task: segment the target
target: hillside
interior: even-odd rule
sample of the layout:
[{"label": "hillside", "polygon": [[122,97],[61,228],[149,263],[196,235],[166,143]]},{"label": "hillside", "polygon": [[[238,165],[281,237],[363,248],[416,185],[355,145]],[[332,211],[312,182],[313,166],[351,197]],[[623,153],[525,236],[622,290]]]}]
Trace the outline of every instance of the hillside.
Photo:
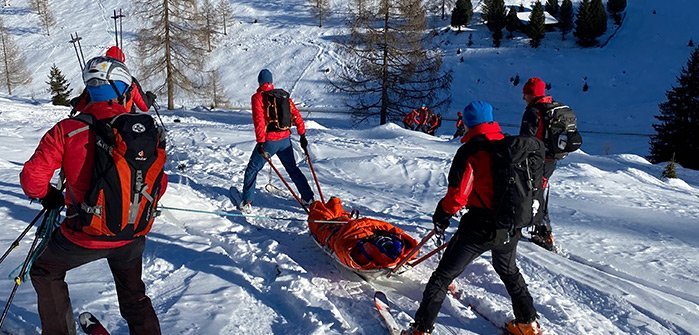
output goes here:
[{"label": "hillside", "polygon": [[[699,23],[692,14],[698,5],[692,0],[679,0],[671,4],[649,0],[629,1],[625,23],[604,48],[582,49],[574,45],[571,36],[562,44],[559,33],[548,33],[540,49],[531,49],[521,33],[512,41],[506,40],[500,49],[492,48],[488,30],[475,17],[472,25],[474,46],[466,48],[468,33],[443,32],[435,39],[436,47],[445,51],[447,68],[454,70],[451,108],[440,111],[450,118],[470,100],[483,99],[493,102],[499,118],[507,124],[518,124],[522,113],[521,86],[513,87],[508,79],[519,74],[523,81],[530,76],[540,76],[552,84],[551,92],[558,99],[574,107],[579,115],[581,128],[586,131],[648,134],[666,90],[670,88],[689,54],[688,39],[698,40]],[[223,70],[223,80],[233,105],[248,108],[249,96],[255,91],[257,72],[268,67],[274,72],[277,85],[290,91],[301,107],[344,111],[344,98],[330,89],[328,82],[345,62],[340,56],[337,39],[347,34],[344,17],[351,0],[331,0],[332,14],[323,28],[318,28],[305,0],[280,0],[260,1],[243,0],[234,2],[235,21],[228,36],[219,39],[210,58],[209,67]],[[137,63],[139,53],[134,42],[134,33],[141,25],[137,17],[129,15],[134,10],[128,1],[51,0],[51,5],[58,22],[50,37],[44,35],[38,25],[38,16],[28,8],[29,0],[16,0],[0,12],[25,54],[34,78],[32,85],[17,90],[21,96],[47,98],[45,79],[53,61],[62,69],[76,90],[81,87],[79,69],[72,46],[67,42],[71,33],[77,32],[84,37],[83,46],[86,58],[102,53],[113,41],[113,22],[110,18],[114,9],[123,7],[128,16],[124,21],[127,64]],[[584,148],[591,153],[623,153],[648,154],[648,137],[587,134]],[[176,102],[191,107],[207,102],[180,95]],[[439,133],[447,134],[453,131],[453,123],[446,121]],[[448,23],[435,18],[432,23],[437,27],[445,27]],[[587,93],[581,92],[585,77],[590,89]],[[607,37],[612,34],[613,25],[610,20]],[[519,1],[508,0],[507,4],[519,5]],[[458,47],[464,51],[460,56],[455,53]],[[477,12],[481,3],[473,1]]]}]

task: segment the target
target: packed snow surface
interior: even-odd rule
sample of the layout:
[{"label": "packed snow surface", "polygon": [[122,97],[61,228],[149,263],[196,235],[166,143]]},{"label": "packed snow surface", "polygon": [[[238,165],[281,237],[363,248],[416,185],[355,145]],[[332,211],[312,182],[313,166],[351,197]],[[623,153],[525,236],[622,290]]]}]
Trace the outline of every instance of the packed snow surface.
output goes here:
[{"label": "packed snow surface", "polygon": [[[541,317],[540,322],[549,334],[696,334],[699,309],[697,252],[699,240],[697,229],[699,173],[679,168],[680,179],[668,181],[658,178],[662,169],[633,154],[597,156],[579,152],[562,161],[552,179],[551,212],[557,242],[563,249],[560,255],[521,241],[518,260]],[[254,215],[266,217],[251,219],[165,210],[147,240],[143,276],[165,334],[347,334],[379,334],[384,331],[370,300],[375,290],[384,290],[395,303],[399,321],[407,324],[417,308],[424,285],[437,262],[435,257],[399,277],[369,283],[336,265],[313,241],[304,222],[305,215],[292,198],[263,191],[267,182],[283,189],[283,184],[266,169],[260,174]],[[444,137],[434,137],[402,129],[394,124],[366,129],[352,129],[335,119],[314,118],[309,124],[310,152],[325,196],[338,196],[365,216],[379,218],[397,225],[419,239],[431,229],[430,215],[438,199],[445,193],[447,168],[459,144]],[[243,172],[255,141],[249,112],[208,112],[204,110],[181,110],[163,115],[168,130],[170,187],[160,205],[186,209],[237,212],[228,195],[230,186],[241,187]],[[8,247],[40,208],[25,198],[18,184],[18,173],[45,131],[68,114],[68,109],[1,98],[0,103],[0,216],[6,228],[0,235],[0,245]],[[472,305],[496,323],[511,319],[510,299],[485,255],[472,263],[456,281],[460,294],[448,298],[438,320],[440,334],[496,334],[494,325],[468,308]],[[67,273],[74,311],[92,311],[116,334],[127,333],[127,326],[119,316],[114,285],[106,263],[101,260]],[[20,288],[4,328],[15,334],[35,334],[39,328],[35,294],[29,282]],[[32,238],[31,233],[1,266],[3,277],[21,262]],[[310,172],[295,143],[301,168],[310,178]],[[0,286],[0,292],[9,292],[14,282],[5,279]],[[431,241],[425,250],[436,247]]]}]

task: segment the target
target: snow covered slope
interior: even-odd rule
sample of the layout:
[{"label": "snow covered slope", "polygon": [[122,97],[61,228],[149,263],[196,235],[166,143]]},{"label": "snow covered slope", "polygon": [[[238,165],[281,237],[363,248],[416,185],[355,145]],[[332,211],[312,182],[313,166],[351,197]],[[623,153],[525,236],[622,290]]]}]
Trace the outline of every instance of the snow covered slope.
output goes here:
[{"label": "snow covered slope", "polygon": [[[553,254],[525,241],[520,246],[519,263],[528,282],[547,334],[696,334],[699,318],[698,269],[699,235],[697,227],[699,187],[699,172],[679,169],[679,180],[665,181],[657,178],[662,169],[635,155],[593,156],[578,152],[564,161],[553,177],[551,208],[555,234],[564,254]],[[307,231],[303,213],[293,200],[261,191],[267,182],[284,187],[264,170],[258,181],[257,214],[277,219],[229,217],[164,210],[148,239],[143,274],[165,334],[381,334],[384,330],[372,307],[371,297],[375,289],[385,290],[400,310],[399,320],[406,324],[417,308],[427,278],[436,265],[434,258],[400,277],[371,284],[340,268],[316,246]],[[431,228],[430,215],[438,199],[445,193],[448,165],[459,144],[440,138],[406,131],[393,124],[364,130],[350,129],[333,118],[310,121],[308,130],[314,164],[326,196],[339,196],[364,215],[391,221],[419,239]],[[248,112],[209,112],[199,110],[170,113],[163,118],[170,132],[170,187],[161,205],[200,210],[227,210],[237,213],[227,195],[229,186],[240,186],[254,138]],[[0,234],[0,247],[7,247],[39,209],[38,204],[29,204],[18,185],[18,173],[43,133],[54,123],[67,115],[68,109],[29,104],[16,99],[0,98],[0,216],[5,228]],[[475,261],[456,281],[461,297],[448,299],[439,318],[439,334],[495,334],[496,327],[467,308],[472,304],[497,323],[511,318],[509,297],[485,256]],[[105,262],[97,262],[70,272],[67,277],[75,312],[92,311],[116,334],[127,333],[127,326],[119,316],[114,285]],[[5,327],[14,334],[37,334],[39,327],[35,294],[29,283],[21,286]],[[31,234],[0,267],[0,276],[5,278],[24,256],[31,239]],[[4,279],[0,283],[0,305],[14,284]],[[310,175],[304,162],[301,170]]]},{"label": "snow covered slope", "polygon": [[[493,102],[498,118],[512,125],[519,123],[522,111],[521,86],[514,87],[508,79],[518,74],[523,82],[529,76],[541,76],[553,85],[551,93],[560,100],[575,107],[583,131],[652,134],[653,115],[657,115],[657,104],[664,100],[664,92],[670,88],[691,50],[686,46],[689,39],[699,40],[699,21],[694,18],[699,2],[690,0],[660,1],[637,0],[629,1],[625,23],[604,48],[579,49],[571,40],[562,43],[558,32],[548,33],[540,49],[531,49],[521,33],[513,40],[504,40],[502,48],[494,49],[487,30],[475,17],[472,28],[475,46],[466,48],[469,31],[460,34],[443,32],[437,37],[435,46],[445,51],[446,66],[454,71],[453,102],[450,108],[440,111],[450,118],[470,100],[481,99]],[[302,107],[343,110],[345,99],[328,88],[328,80],[346,61],[340,57],[337,39],[347,35],[344,18],[351,0],[331,0],[332,13],[323,28],[318,28],[306,0],[240,0],[233,2],[235,21],[228,36],[217,41],[209,63],[209,68],[220,68],[233,105],[248,108],[250,95],[255,91],[257,71],[266,67],[273,71],[278,85],[289,90]],[[113,41],[112,9],[124,8],[127,14],[133,11],[130,1],[54,0],[50,2],[58,22],[50,37],[44,35],[36,15],[28,7],[29,0],[13,0],[10,7],[1,9],[0,13],[24,52],[34,77],[33,84],[17,91],[22,96],[46,97],[44,80],[54,62],[65,72],[75,89],[81,88],[79,71],[72,47],[68,42],[70,33],[77,32],[84,37],[83,44],[87,58],[102,53]],[[648,153],[648,137],[639,136],[585,134],[585,151],[592,153],[633,153],[643,155]],[[135,64],[138,56],[133,34],[141,24],[135,16],[128,16],[124,22],[127,65]],[[201,100],[180,95],[177,102],[189,106],[207,103]],[[445,122],[439,134],[453,133],[453,123]],[[448,21],[434,20],[436,27],[445,27]],[[589,83],[590,91],[582,93],[583,82]],[[507,0],[507,4],[518,5],[520,0]],[[472,1],[479,12],[481,1]],[[610,20],[607,38],[614,28]],[[515,132],[517,127],[507,127],[508,131]],[[462,55],[455,54],[460,47]]]}]

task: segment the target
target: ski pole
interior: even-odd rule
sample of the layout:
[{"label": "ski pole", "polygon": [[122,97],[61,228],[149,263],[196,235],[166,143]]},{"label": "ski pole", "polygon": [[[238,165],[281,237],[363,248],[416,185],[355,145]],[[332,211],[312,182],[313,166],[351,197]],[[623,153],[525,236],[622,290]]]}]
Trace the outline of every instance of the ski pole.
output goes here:
[{"label": "ski pole", "polygon": [[291,193],[295,200],[299,203],[306,213],[310,213],[309,209],[304,205],[302,201],[299,197],[293,190],[285,179],[274,165],[269,155],[265,152],[262,156],[264,157],[266,161],[267,161],[283,183]]},{"label": "ski pole", "polygon": [[410,260],[431,238],[436,232],[434,228],[424,237],[418,245],[414,247],[408,255],[391,270],[386,274],[387,278],[390,278],[394,274]]},{"label": "ski pole", "polygon": [[[39,235],[37,230],[37,235],[33,241],[29,251],[26,257],[18,276],[15,279],[15,283],[12,290],[0,319],[0,329],[8,313],[13,300],[16,294],[17,288],[23,283],[22,279],[29,265],[30,259],[32,258],[33,254],[36,249],[37,244],[39,240]],[[42,225],[46,224],[48,216],[44,214],[44,218],[42,222]]]},{"label": "ski pole", "polygon": [[427,259],[446,248],[448,246],[449,242],[445,242],[435,249],[431,251],[417,260],[413,262],[409,262],[408,265],[412,267],[414,267],[423,262]]},{"label": "ski pole", "polygon": [[153,106],[157,116],[162,126],[164,131],[167,132],[167,129],[166,129],[162,119],[159,112],[160,108],[158,103],[154,101],[152,105]]},{"label": "ski pole", "polygon": [[0,263],[2,263],[10,253],[12,251],[19,246],[20,241],[21,241],[28,232],[34,225],[38,220],[46,211],[46,209],[42,209],[37,215],[31,222],[18,237],[11,245],[3,255],[0,259]]},{"label": "ski pole", "polygon": [[315,182],[322,202],[325,203],[325,200],[316,174],[308,151],[305,147],[304,150],[306,156],[308,160],[309,167],[312,173]]}]

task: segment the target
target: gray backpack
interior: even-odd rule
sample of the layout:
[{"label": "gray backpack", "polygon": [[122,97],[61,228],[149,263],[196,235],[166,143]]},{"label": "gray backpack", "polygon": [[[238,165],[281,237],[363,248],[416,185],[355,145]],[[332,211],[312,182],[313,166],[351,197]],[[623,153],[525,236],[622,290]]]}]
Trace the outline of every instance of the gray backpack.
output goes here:
[{"label": "gray backpack", "polygon": [[582,144],[582,137],[577,128],[577,119],[574,111],[568,106],[555,102],[549,106],[549,108],[543,110],[544,123],[545,127],[544,141],[549,152],[555,159],[562,159],[566,157],[568,153],[578,150]]}]

